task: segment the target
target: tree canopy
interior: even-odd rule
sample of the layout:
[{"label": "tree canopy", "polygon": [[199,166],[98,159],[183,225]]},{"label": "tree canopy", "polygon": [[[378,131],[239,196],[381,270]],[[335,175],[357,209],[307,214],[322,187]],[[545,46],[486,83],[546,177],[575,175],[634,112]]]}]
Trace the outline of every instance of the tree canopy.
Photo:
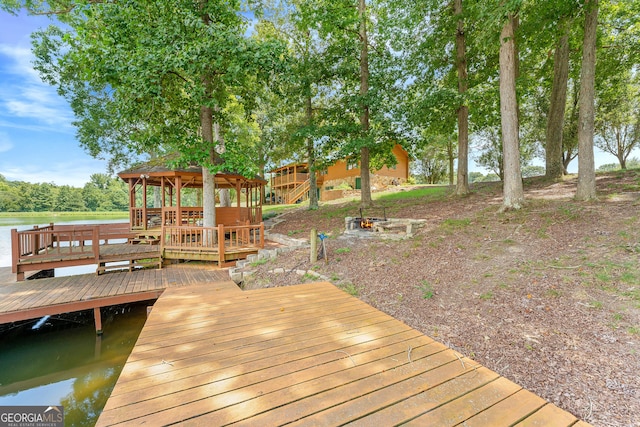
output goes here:
[{"label": "tree canopy", "polygon": [[[640,1],[590,0],[453,1],[419,0],[409,3],[396,0],[277,0],[258,2],[203,0],[196,2],[180,0],[135,2],[0,0],[3,10],[54,15],[61,23],[33,34],[36,70],[68,100],[76,117],[77,139],[93,155],[108,158],[115,167],[139,157],[178,152],[177,162],[203,165],[207,174],[223,169],[252,174],[289,161],[306,161],[314,171],[345,157],[361,162],[363,173],[362,203],[371,203],[366,186],[369,170],[394,163],[389,149],[398,142],[421,162],[429,177],[446,165],[450,184],[458,179],[458,195],[468,191],[468,153],[505,180],[505,203],[517,208],[522,202],[520,184],[524,169],[535,156],[545,160],[547,177],[557,179],[576,155],[588,165],[594,144],[617,156],[622,167],[638,143],[638,74],[640,30],[637,25]],[[580,192],[592,197],[592,166],[581,167]]]}]

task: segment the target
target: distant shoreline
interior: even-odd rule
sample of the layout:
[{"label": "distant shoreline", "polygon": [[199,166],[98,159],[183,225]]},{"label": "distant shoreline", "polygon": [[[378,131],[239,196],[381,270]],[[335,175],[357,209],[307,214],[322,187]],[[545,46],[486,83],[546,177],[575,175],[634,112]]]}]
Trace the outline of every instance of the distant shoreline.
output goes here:
[{"label": "distant shoreline", "polygon": [[56,217],[68,218],[73,217],[85,217],[89,216],[117,218],[121,217],[126,219],[128,215],[128,211],[84,211],[60,212],[42,211],[44,212],[0,212],[0,217]]}]

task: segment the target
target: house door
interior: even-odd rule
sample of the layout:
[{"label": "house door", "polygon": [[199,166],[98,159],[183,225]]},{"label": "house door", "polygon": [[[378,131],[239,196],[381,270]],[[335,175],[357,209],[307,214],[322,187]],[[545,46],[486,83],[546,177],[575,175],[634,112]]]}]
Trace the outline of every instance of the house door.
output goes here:
[{"label": "house door", "polygon": [[355,188],[356,190],[360,190],[361,188],[361,177],[356,177],[355,180]]}]

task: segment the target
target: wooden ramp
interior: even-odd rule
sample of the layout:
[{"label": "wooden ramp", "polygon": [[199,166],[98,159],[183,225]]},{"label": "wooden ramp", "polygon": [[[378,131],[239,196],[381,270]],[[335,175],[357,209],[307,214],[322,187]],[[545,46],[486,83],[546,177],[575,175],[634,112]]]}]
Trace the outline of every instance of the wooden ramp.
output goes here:
[{"label": "wooden ramp", "polygon": [[224,425],[269,426],[289,424],[311,426],[354,425],[383,427],[405,423],[418,426],[508,426],[583,426],[587,424],[495,373],[327,283],[247,291],[216,291],[209,287],[169,288],[156,303],[140,336],[98,421],[98,425]]}]

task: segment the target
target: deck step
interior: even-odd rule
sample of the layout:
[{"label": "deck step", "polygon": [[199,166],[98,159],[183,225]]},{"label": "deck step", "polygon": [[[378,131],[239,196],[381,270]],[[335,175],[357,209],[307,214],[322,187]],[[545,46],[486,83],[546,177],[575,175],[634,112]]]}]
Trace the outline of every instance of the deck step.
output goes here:
[{"label": "deck step", "polygon": [[[107,265],[107,263],[100,263],[95,272],[99,275],[108,271],[124,270],[131,271],[140,268],[153,268],[162,269],[162,257],[151,257],[151,258],[141,259],[136,259],[122,260],[122,263],[114,264]],[[112,261],[115,262],[121,262],[119,261]]]}]

